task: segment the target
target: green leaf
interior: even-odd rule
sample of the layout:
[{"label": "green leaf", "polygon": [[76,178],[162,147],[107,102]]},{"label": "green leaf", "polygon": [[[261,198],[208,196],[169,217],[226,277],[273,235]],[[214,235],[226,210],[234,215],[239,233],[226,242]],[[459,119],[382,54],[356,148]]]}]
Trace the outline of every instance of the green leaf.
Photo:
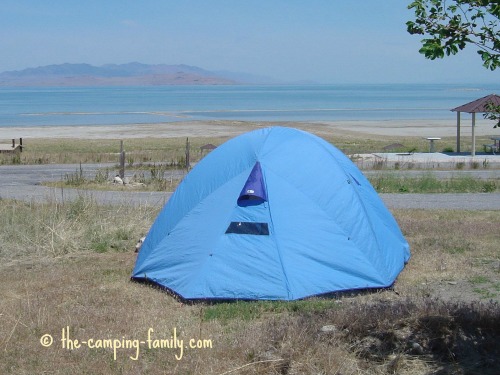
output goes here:
[{"label": "green leaf", "polygon": [[475,45],[483,61],[483,65],[488,69],[494,70],[500,67],[500,1],[481,0],[414,0],[408,6],[414,13],[414,19],[406,22],[408,34],[416,34],[429,36],[421,40],[422,46],[419,52],[429,59],[434,59],[456,54],[468,45]]}]

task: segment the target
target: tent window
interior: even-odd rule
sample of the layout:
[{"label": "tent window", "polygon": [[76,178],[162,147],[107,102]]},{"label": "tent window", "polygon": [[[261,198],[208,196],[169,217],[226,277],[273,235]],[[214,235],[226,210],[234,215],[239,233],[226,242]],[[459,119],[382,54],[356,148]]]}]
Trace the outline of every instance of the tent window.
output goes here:
[{"label": "tent window", "polygon": [[269,235],[268,223],[243,222],[231,222],[225,233],[228,234],[239,234],[260,235]]}]

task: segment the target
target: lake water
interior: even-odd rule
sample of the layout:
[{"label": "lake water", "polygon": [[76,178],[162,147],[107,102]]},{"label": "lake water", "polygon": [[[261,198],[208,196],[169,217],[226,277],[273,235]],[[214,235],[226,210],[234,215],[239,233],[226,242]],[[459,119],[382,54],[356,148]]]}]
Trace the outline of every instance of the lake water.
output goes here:
[{"label": "lake water", "polygon": [[465,85],[387,84],[383,85],[334,85],[226,86],[169,86],[147,87],[104,87],[90,88],[86,87],[40,88],[0,88],[0,127],[29,126],[103,125],[156,123],[193,120],[293,121],[380,120],[409,119],[453,119],[455,115],[450,109],[493,93],[500,93],[500,84]]}]

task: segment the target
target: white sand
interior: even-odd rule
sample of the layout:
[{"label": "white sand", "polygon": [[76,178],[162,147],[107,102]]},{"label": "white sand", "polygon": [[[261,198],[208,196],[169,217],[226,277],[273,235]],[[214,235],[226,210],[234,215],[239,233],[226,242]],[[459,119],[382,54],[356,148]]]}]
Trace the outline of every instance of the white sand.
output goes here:
[{"label": "white sand", "polygon": [[[257,128],[278,125],[294,127],[306,130],[322,136],[345,135],[387,136],[442,137],[452,137],[456,135],[456,122],[452,120],[399,120],[377,121],[357,121],[311,122],[256,122],[234,121],[197,121],[175,122],[156,124],[143,124],[92,126],[55,126],[33,127],[14,127],[0,128],[0,143],[16,138],[68,138],[91,139],[116,139],[156,137],[160,138],[191,137],[234,136]],[[499,135],[493,128],[493,122],[481,118],[476,120],[476,136]],[[461,137],[471,137],[471,121],[463,118],[461,126]]]}]

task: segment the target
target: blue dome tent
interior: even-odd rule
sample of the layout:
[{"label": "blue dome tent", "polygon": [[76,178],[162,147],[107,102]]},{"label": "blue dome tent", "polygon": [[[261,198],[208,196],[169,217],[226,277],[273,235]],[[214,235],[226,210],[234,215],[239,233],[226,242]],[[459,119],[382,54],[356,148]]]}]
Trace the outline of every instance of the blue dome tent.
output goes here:
[{"label": "blue dome tent", "polygon": [[368,181],[354,164],[340,151],[319,137],[296,129],[273,127],[250,132],[228,141],[202,159],[185,178],[155,220],[141,248],[132,275],[133,280],[146,280],[164,287],[185,299],[294,300],[338,291],[390,287],[410,257],[409,247],[396,222]]}]

